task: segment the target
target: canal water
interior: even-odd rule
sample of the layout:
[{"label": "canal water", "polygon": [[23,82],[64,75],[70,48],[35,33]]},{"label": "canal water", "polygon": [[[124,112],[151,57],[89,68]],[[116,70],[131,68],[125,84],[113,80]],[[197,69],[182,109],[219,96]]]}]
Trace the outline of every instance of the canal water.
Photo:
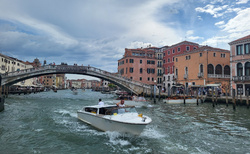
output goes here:
[{"label": "canal water", "polygon": [[232,106],[227,107],[221,104],[213,108],[211,103],[204,103],[197,106],[196,104],[186,105],[182,104],[178,105],[173,105],[163,104],[161,100],[155,104],[152,103],[147,107],[138,108],[137,111],[151,117],[153,122],[147,126],[140,136],[135,136],[127,134],[121,134],[117,132],[102,132],[83,122],[77,119],[76,111],[86,105],[93,105],[98,103],[98,99],[102,98],[105,103],[111,103],[115,96],[110,94],[103,94],[89,90],[84,91],[78,90],[78,95],[74,95],[70,90],[63,90],[56,93],[52,92],[45,92],[36,94],[22,95],[14,95],[7,97],[5,105],[5,111],[0,113],[0,154],[44,153],[63,154],[78,154],[117,153],[121,154],[134,153],[142,154],[147,153],[153,153],[157,154],[166,153],[195,153],[250,153],[250,110],[243,106],[238,106],[235,112]]}]

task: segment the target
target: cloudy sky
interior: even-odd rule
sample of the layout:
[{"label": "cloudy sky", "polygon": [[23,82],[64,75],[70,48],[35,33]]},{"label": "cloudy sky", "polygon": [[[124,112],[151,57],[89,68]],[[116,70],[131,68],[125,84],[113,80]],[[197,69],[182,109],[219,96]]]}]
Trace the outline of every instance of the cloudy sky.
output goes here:
[{"label": "cloudy sky", "polygon": [[17,58],[24,61],[32,61],[37,57],[42,63],[45,59],[49,62],[54,62],[58,64],[65,62],[69,64],[89,65],[112,72],[117,72],[117,60],[122,58],[125,48],[136,48],[145,47],[150,44],[153,46],[160,47],[167,45],[172,45],[180,42],[186,40],[205,45],[229,50],[229,42],[239,38],[250,34],[250,0],[141,0],[38,0],[0,0],[0,53]]}]

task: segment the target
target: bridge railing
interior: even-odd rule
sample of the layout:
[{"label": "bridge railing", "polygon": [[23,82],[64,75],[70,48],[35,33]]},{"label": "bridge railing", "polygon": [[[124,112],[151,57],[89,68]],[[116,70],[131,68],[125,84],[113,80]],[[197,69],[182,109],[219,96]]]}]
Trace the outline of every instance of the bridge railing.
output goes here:
[{"label": "bridge railing", "polygon": [[144,87],[146,88],[150,88],[150,86],[141,82],[132,80],[128,78],[124,77],[119,74],[116,74],[105,71],[98,68],[93,67],[89,66],[85,66],[67,65],[47,65],[43,66],[34,68],[30,68],[17,71],[5,73],[1,74],[2,77],[10,77],[18,75],[32,73],[44,71],[48,70],[52,70],[70,72],[77,72],[92,71],[96,73],[99,73],[108,77],[109,76],[117,79],[118,80],[119,80],[132,83],[138,86]]},{"label": "bridge railing", "polygon": [[12,72],[10,72],[2,73],[1,76],[4,77],[14,76],[18,75],[23,74],[34,72],[38,72],[44,70],[52,69],[56,69],[56,65],[48,65],[44,66],[33,68],[24,69]]},{"label": "bridge railing", "polygon": [[144,87],[146,88],[150,88],[150,86],[141,82],[132,80],[128,78],[124,77],[119,74],[116,74],[105,71],[98,68],[88,66],[88,70],[94,71],[95,72],[100,73],[104,75],[112,76],[114,78],[125,81],[130,82],[138,86]]}]

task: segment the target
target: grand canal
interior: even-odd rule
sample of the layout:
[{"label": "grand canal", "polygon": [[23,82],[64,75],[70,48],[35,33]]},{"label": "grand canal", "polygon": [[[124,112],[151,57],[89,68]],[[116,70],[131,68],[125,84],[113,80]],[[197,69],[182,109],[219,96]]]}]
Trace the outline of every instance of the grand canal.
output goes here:
[{"label": "grand canal", "polygon": [[197,106],[196,104],[186,105],[172,105],[164,104],[160,101],[147,107],[138,108],[137,111],[151,117],[153,121],[143,132],[140,136],[136,136],[114,132],[102,132],[78,120],[76,112],[85,105],[93,105],[98,103],[98,99],[102,98],[105,103],[111,103],[115,96],[110,94],[104,94],[87,90],[83,93],[80,89],[77,96],[69,90],[55,92],[45,92],[36,94],[24,95],[14,95],[7,97],[5,105],[5,111],[0,113],[0,153],[6,154],[13,153],[51,153],[55,154],[72,153],[86,153],[93,154],[100,153],[104,154],[109,153],[185,153],[250,153],[250,110],[242,106],[237,107],[235,112],[231,106],[227,107],[221,104],[213,108],[211,103],[204,103]]}]

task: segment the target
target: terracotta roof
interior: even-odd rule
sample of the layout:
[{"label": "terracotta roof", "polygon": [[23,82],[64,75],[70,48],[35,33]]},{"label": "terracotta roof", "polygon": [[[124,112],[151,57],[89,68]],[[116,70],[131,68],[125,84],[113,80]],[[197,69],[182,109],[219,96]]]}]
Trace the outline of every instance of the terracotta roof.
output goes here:
[{"label": "terracotta roof", "polygon": [[209,46],[203,46],[199,48],[191,51],[189,52],[185,52],[182,54],[177,55],[174,57],[177,57],[183,55],[189,54],[197,52],[206,51],[212,51],[227,52],[231,52],[228,50],[217,48],[216,48]]},{"label": "terracotta roof", "polygon": [[235,44],[242,41],[246,40],[250,40],[250,35],[243,37],[233,41],[229,43],[230,45]]}]

